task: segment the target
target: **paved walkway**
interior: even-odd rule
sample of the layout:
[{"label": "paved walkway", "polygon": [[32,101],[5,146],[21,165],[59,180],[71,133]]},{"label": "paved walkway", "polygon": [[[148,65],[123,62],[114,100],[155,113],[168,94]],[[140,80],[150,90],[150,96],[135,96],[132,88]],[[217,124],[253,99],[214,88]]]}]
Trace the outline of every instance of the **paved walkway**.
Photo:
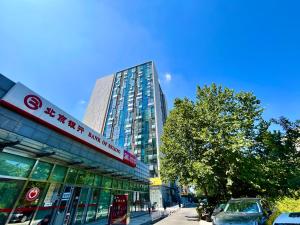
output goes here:
[{"label": "paved walkway", "polygon": [[199,225],[199,223],[197,213],[195,207],[192,207],[188,208],[181,208],[177,211],[164,219],[154,224],[157,225],[195,225]]}]

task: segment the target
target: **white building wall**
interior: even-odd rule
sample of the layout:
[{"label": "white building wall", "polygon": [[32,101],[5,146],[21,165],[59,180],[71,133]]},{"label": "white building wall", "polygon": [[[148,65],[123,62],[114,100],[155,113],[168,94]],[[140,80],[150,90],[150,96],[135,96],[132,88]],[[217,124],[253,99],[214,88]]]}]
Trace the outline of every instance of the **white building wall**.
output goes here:
[{"label": "white building wall", "polygon": [[152,65],[154,88],[154,95],[155,113],[156,132],[156,136],[157,144],[156,142],[157,148],[157,152],[158,168],[158,172],[160,175],[160,154],[161,136],[163,132],[163,121],[161,105],[161,100],[159,84],[158,79],[158,75],[154,64],[152,61]]},{"label": "white building wall", "polygon": [[109,107],[109,103],[113,82],[114,78],[114,74],[101,78],[97,80],[95,85],[87,107],[83,122],[95,130],[101,133],[102,135],[105,122],[107,107]]}]

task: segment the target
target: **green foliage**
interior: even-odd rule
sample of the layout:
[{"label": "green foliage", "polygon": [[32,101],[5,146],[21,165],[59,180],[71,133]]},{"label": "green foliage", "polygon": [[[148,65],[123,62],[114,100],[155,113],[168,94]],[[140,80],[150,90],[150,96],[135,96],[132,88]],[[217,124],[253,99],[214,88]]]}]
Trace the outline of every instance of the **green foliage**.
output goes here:
[{"label": "green foliage", "polygon": [[[233,90],[212,84],[211,86],[197,87],[196,102],[186,99],[176,99],[164,127],[161,151],[163,152],[161,174],[164,180],[178,180],[183,184],[190,184],[195,185],[199,192],[207,196],[214,196],[220,199],[229,197],[254,196],[259,195],[274,198],[280,196],[289,195],[300,186],[299,180],[300,172],[300,152],[296,150],[295,144],[300,137],[299,132],[299,121],[293,123],[284,118],[267,122],[262,119],[263,110],[258,99],[252,93],[246,92],[235,93]],[[282,132],[270,132],[269,127],[275,123],[282,127]]]},{"label": "green foliage", "polygon": [[300,199],[299,199],[284,197],[276,202],[275,207],[276,210],[275,211],[270,217],[267,222],[267,225],[272,225],[274,221],[281,213],[288,212],[300,212]]}]

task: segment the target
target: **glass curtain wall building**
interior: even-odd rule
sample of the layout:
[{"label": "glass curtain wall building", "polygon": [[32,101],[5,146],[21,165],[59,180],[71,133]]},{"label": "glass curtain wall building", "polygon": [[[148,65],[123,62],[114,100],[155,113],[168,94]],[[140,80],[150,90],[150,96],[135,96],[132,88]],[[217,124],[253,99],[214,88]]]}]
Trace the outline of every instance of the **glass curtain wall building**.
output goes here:
[{"label": "glass curtain wall building", "polygon": [[[135,154],[139,160],[149,165],[150,177],[159,178],[160,164],[160,140],[167,115],[167,109],[166,100],[158,81],[158,76],[153,62],[151,61],[115,73],[109,76],[97,80],[86,111],[84,122],[88,125],[101,132],[104,136],[125,149]],[[164,190],[160,190],[160,196],[155,200],[151,202],[157,202],[161,207],[163,203],[171,204],[173,200],[168,185],[165,185]],[[107,97],[99,99],[99,95]]]}]

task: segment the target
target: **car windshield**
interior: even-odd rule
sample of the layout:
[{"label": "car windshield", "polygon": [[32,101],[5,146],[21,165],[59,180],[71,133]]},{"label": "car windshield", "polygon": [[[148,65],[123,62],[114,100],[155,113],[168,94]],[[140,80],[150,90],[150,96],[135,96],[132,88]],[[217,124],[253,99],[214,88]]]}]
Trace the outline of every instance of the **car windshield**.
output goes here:
[{"label": "car windshield", "polygon": [[231,212],[231,213],[235,212],[252,213],[259,213],[260,211],[259,207],[257,202],[253,201],[231,201],[233,202],[229,202],[225,208],[224,212]]}]

